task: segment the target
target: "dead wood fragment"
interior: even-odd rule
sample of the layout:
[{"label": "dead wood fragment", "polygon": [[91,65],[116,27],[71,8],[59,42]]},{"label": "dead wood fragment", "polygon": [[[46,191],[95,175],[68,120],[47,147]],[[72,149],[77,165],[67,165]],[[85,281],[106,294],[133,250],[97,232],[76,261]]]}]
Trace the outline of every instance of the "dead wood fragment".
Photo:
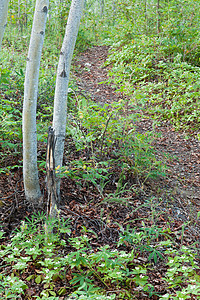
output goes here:
[{"label": "dead wood fragment", "polygon": [[48,131],[47,150],[46,160],[47,186],[48,193],[47,212],[47,216],[53,217],[54,218],[56,216],[58,204],[58,199],[56,186],[56,182],[55,163],[55,158],[54,153],[56,141],[55,138],[54,129],[50,126]]}]

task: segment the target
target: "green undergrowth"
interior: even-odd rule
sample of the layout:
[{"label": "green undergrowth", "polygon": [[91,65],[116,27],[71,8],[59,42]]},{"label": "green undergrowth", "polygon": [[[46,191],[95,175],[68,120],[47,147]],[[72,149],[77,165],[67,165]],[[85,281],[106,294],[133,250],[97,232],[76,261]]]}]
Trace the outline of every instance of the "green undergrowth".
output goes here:
[{"label": "green undergrowth", "polygon": [[87,185],[91,182],[104,196],[104,188],[114,180],[114,189],[117,193],[126,186],[127,189],[134,184],[138,185],[142,188],[143,184],[149,179],[165,175],[165,164],[157,159],[154,148],[152,144],[157,135],[153,132],[146,132],[143,134],[136,132],[135,123],[139,116],[131,111],[135,108],[133,103],[122,100],[108,104],[100,105],[77,95],[74,99],[76,105],[71,104],[71,109],[69,105],[67,129],[67,146],[65,154],[67,163],[62,168],[58,167],[56,171],[59,176],[74,179],[77,184]]},{"label": "green undergrowth", "polygon": [[[9,243],[2,242],[0,249],[2,269],[0,275],[0,299],[18,299],[22,297],[29,299],[59,299],[63,296],[69,295],[74,299],[135,299],[142,293],[144,297],[157,295],[157,299],[189,299],[193,296],[200,300],[200,279],[198,274],[197,253],[195,246],[191,247],[176,244],[171,237],[172,231],[168,228],[163,229],[154,225],[147,227],[142,221],[142,227],[137,229],[129,226],[124,228],[119,224],[119,238],[117,243],[111,247],[107,245],[97,248],[92,248],[99,234],[83,226],[80,236],[73,237],[70,221],[58,218],[56,221],[46,220],[45,215],[41,214],[30,217],[22,222],[20,227],[12,233]],[[159,295],[150,276],[154,265],[164,264],[161,281],[165,287]],[[1,232],[2,241],[4,240],[3,232]]]},{"label": "green undergrowth", "polygon": [[199,99],[200,79],[200,68],[187,62],[184,58],[182,53],[173,52],[164,38],[154,36],[150,37],[143,35],[134,38],[125,44],[121,41],[113,45],[105,65],[112,64],[112,69],[109,74],[110,76],[110,81],[119,86],[119,90],[133,99],[137,103],[143,106],[155,119],[164,120],[169,120],[177,129],[198,130],[200,122],[200,103]]},{"label": "green undergrowth", "polygon": [[[28,46],[27,46],[29,37],[28,32],[26,36],[16,38],[16,32],[14,35],[14,28],[10,27],[10,32],[6,32],[4,43],[1,50],[0,55],[1,64],[0,65],[0,83],[1,87],[0,96],[0,121],[2,125],[0,129],[1,143],[1,157],[13,150],[19,155],[22,150],[22,111],[23,107],[24,85],[26,61]],[[54,88],[55,78],[55,68],[54,64],[55,60],[55,53],[53,50],[50,57],[46,46],[44,56],[41,63],[40,82],[38,96],[38,109],[37,120],[38,140],[43,142],[47,132],[49,119],[52,115],[52,108]],[[47,56],[52,58],[52,65],[45,57]],[[9,38],[12,31],[14,38]],[[17,56],[17,60],[13,58]]]}]

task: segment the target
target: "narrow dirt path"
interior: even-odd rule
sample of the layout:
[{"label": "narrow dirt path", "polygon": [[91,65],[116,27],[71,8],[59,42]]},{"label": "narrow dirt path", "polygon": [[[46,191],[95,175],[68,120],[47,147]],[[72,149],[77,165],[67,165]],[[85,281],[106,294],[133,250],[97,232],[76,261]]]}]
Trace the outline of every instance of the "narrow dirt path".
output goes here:
[{"label": "narrow dirt path", "polygon": [[[193,137],[186,139],[184,133],[175,131],[171,124],[169,122],[165,122],[162,126],[154,126],[155,133],[161,133],[160,137],[155,139],[154,143],[157,153],[157,157],[167,165],[167,176],[162,180],[148,182],[148,188],[151,184],[150,195],[163,200],[163,208],[169,204],[172,205],[172,214],[174,218],[181,219],[185,222],[191,220],[196,223],[196,215],[199,210],[200,212],[200,144],[198,140]],[[108,68],[103,68],[102,66],[108,54],[108,47],[104,46],[96,46],[88,50],[78,57],[75,63],[78,67],[78,85],[81,90],[88,93],[92,100],[102,103],[116,101],[122,97],[122,95],[109,85],[99,83],[108,79]],[[145,112],[140,110],[141,118],[136,122],[137,131],[142,133],[146,131],[153,131],[153,121],[145,116]],[[169,157],[166,159],[163,157]]]},{"label": "narrow dirt path", "polygon": [[108,46],[97,46],[89,49],[76,59],[75,65],[78,67],[77,75],[79,88],[85,92],[87,92],[91,99],[95,101],[104,104],[102,103],[108,102],[107,103],[119,100],[123,96],[119,93],[116,93],[116,89],[104,83],[100,84],[101,82],[105,82],[109,78],[107,74],[109,69],[102,66],[106,59],[108,54]]}]

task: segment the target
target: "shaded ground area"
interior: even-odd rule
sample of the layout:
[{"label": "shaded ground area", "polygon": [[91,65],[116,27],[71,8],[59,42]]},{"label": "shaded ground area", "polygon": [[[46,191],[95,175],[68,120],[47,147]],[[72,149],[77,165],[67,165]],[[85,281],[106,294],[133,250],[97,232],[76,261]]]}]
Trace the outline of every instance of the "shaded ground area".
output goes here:
[{"label": "shaded ground area", "polygon": [[[93,248],[107,244],[114,248],[119,236],[120,224],[124,227],[131,222],[131,226],[140,228],[144,221],[146,226],[154,224],[159,227],[165,227],[168,221],[173,231],[173,239],[178,242],[182,239],[182,224],[187,221],[186,228],[184,232],[184,243],[188,244],[199,241],[199,222],[196,217],[200,207],[200,160],[199,141],[193,137],[185,140],[184,133],[176,132],[169,122],[165,122],[161,126],[155,125],[144,110],[136,111],[140,117],[136,123],[137,132],[155,131],[154,146],[157,152],[157,157],[167,166],[166,177],[146,181],[142,187],[136,191],[126,191],[123,195],[127,200],[122,203],[104,203],[102,196],[94,186],[84,187],[78,187],[73,180],[65,178],[62,181],[61,194],[62,192],[61,216],[72,219],[73,229],[73,236],[78,235],[83,225],[97,233],[98,237],[91,235]],[[92,47],[77,58],[74,64],[78,66],[77,79],[78,91],[93,100],[102,104],[119,100],[122,95],[106,84],[98,84],[107,79],[107,68],[101,67],[107,56],[108,46]],[[16,228],[25,217],[38,210],[25,202],[22,178],[22,169],[17,167],[11,172],[0,176],[0,216],[2,229],[6,232],[8,240],[12,230]],[[162,262],[159,262],[149,275],[158,292],[162,292],[162,271]],[[4,159],[5,165],[16,165],[21,157],[12,158],[12,153]],[[45,174],[40,174],[42,190],[44,194],[44,203],[47,198],[45,182]],[[111,193],[115,188],[111,185],[107,187],[106,193]],[[39,144],[40,153],[45,153],[45,145]],[[144,253],[140,258],[144,263],[147,259]],[[139,295],[137,299],[149,299],[144,295]],[[151,218],[154,211],[155,219]],[[45,206],[39,210],[45,210]],[[127,251],[129,246],[127,243]]]}]

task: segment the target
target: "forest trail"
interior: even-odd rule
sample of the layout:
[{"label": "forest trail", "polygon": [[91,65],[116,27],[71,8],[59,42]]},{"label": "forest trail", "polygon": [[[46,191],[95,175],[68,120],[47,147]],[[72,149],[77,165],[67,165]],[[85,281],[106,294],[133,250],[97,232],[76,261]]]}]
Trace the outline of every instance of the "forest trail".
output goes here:
[{"label": "forest trail", "polygon": [[[154,142],[158,158],[166,164],[167,168],[166,177],[161,180],[151,182],[151,195],[157,198],[162,198],[164,207],[169,204],[173,206],[171,212],[174,217],[185,222],[192,219],[196,223],[196,214],[200,209],[200,143],[195,137],[185,138],[184,132],[177,132],[169,122],[162,122],[162,126],[153,126],[153,120],[141,109],[140,117],[136,123],[137,131],[142,132],[155,130],[155,133],[160,133],[160,137],[157,137]],[[108,47],[104,46],[95,46],[82,53],[77,59],[75,63],[79,67],[77,73],[78,86],[81,91],[88,94],[91,99],[100,103],[117,101],[123,96],[108,84],[98,84],[108,79],[107,71],[111,67],[101,67],[105,61],[108,54]]]}]

